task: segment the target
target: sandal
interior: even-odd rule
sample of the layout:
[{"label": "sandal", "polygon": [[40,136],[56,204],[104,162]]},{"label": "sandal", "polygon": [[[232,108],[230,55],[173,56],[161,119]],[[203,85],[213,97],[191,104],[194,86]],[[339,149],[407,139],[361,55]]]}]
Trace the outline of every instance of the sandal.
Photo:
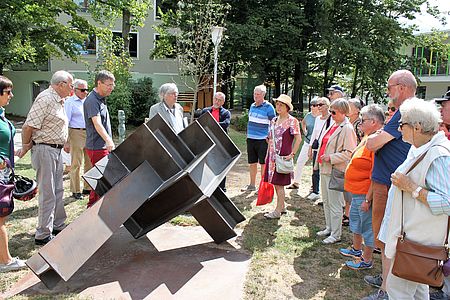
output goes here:
[{"label": "sandal", "polygon": [[342,224],[342,226],[349,226],[349,217],[348,217],[345,215],[343,215]]},{"label": "sandal", "polygon": [[281,213],[277,212],[279,211],[274,210],[274,211],[264,214],[264,217],[268,219],[279,219],[281,217]]},{"label": "sandal", "polygon": [[287,189],[298,189],[299,187],[299,185],[294,183],[290,184],[290,185],[285,188]]}]

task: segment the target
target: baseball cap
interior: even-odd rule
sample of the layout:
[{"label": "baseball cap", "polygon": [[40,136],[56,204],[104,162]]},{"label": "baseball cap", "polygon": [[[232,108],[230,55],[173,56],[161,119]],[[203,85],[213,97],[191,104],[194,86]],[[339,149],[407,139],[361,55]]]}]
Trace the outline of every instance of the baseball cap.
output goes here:
[{"label": "baseball cap", "polygon": [[343,94],[344,94],[344,90],[341,86],[337,85],[333,85],[331,86],[326,90],[333,91],[337,91],[342,93]]},{"label": "baseball cap", "polygon": [[450,90],[445,94],[444,94],[442,98],[438,98],[434,99],[435,102],[439,104],[443,103],[442,102],[450,100]]}]

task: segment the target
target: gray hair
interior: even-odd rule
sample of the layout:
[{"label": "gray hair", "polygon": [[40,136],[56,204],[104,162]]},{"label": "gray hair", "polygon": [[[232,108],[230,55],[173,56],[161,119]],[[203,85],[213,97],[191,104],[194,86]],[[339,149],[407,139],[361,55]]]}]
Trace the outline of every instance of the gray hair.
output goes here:
[{"label": "gray hair", "polygon": [[67,71],[61,70],[60,71],[56,71],[52,76],[51,81],[50,80],[51,85],[55,85],[60,83],[62,82],[73,81],[73,76],[69,73]]},{"label": "gray hair", "polygon": [[321,102],[322,103],[327,104],[325,105],[330,106],[330,102],[328,98],[326,97],[320,97],[316,99],[317,103]]},{"label": "gray hair", "polygon": [[398,82],[397,83],[416,91],[417,87],[417,83],[416,79],[412,73],[408,70],[398,70],[393,73],[392,74],[389,79],[394,79]]},{"label": "gray hair", "polygon": [[254,92],[258,91],[264,94],[265,95],[267,91],[267,89],[265,85],[259,85],[254,88]]},{"label": "gray hair", "polygon": [[423,99],[415,98],[415,97],[405,101],[400,107],[401,119],[402,123],[407,123],[411,125],[421,125],[422,129],[422,133],[429,133],[434,134],[438,132],[439,128],[439,124],[441,121],[440,114],[436,106],[432,102],[424,101]]},{"label": "gray hair", "polygon": [[333,108],[337,110],[342,113],[347,115],[349,113],[350,109],[349,103],[346,99],[342,98],[336,98],[331,104],[331,108]]},{"label": "gray hair", "polygon": [[178,94],[178,89],[175,83],[166,83],[162,85],[161,85],[158,92],[160,100],[163,101],[166,95],[174,92]]},{"label": "gray hair", "polygon": [[106,80],[110,80],[115,81],[115,76],[110,71],[104,70],[102,70],[98,72],[95,77],[95,86],[97,87],[99,81],[103,83]]},{"label": "gray hair", "polygon": [[214,98],[220,97],[224,102],[226,99],[226,97],[224,93],[220,92],[216,92],[216,95],[215,93]]},{"label": "gray hair", "polygon": [[313,104],[317,104],[318,100],[318,98],[313,98],[312,100],[311,98],[310,104],[313,105]]},{"label": "gray hair", "polygon": [[74,88],[78,88],[79,86],[84,85],[88,86],[87,81],[86,81],[82,79],[75,79],[73,82],[73,84]]},{"label": "gray hair", "polygon": [[348,100],[349,104],[353,104],[359,111],[363,108],[364,104],[361,99],[357,98],[352,98]]},{"label": "gray hair", "polygon": [[364,106],[361,110],[361,114],[362,116],[375,121],[382,125],[385,121],[385,113],[383,109],[380,105],[376,104],[369,104],[371,105]]}]

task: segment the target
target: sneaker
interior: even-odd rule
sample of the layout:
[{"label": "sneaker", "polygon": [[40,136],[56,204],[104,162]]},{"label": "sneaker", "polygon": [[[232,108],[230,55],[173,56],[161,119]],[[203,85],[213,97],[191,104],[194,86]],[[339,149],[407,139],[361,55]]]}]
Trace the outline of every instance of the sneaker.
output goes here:
[{"label": "sneaker", "polygon": [[321,197],[317,194],[313,192],[311,193],[307,196],[308,201],[309,200],[314,201],[320,198]]},{"label": "sneaker", "polygon": [[275,210],[274,211],[267,213],[264,214],[264,217],[268,219],[279,219],[281,217],[281,213]]},{"label": "sneaker", "polygon": [[72,193],[72,198],[74,198],[78,200],[82,199],[83,198],[81,193]]},{"label": "sneaker", "polygon": [[255,185],[248,185],[246,186],[239,191],[244,192],[256,191],[256,189]]},{"label": "sneaker", "polygon": [[331,230],[327,228],[323,230],[316,233],[316,235],[320,237],[325,236],[329,236],[331,234]]},{"label": "sneaker", "polygon": [[380,289],[379,290],[372,294],[368,296],[361,299],[362,300],[388,300],[389,298],[388,293]]},{"label": "sneaker", "polygon": [[90,190],[86,189],[83,189],[82,192],[83,195],[89,195],[90,194]]},{"label": "sneaker", "polygon": [[379,248],[374,248],[373,251],[373,253],[380,254],[381,254],[381,249]]},{"label": "sneaker", "polygon": [[373,263],[372,261],[368,262],[364,261],[364,260],[362,257],[361,260],[353,261],[349,261],[345,262],[345,265],[349,268],[355,270],[359,270],[370,269],[373,267]]},{"label": "sneaker", "polygon": [[323,240],[322,243],[323,244],[328,245],[337,243],[341,241],[341,239],[337,238],[334,237],[330,235],[330,236]]},{"label": "sneaker", "polygon": [[430,300],[446,300],[450,299],[450,297],[443,292],[442,290],[437,290],[439,291],[431,292],[430,291],[429,297],[430,295]]},{"label": "sneaker", "polygon": [[7,264],[0,264],[0,273],[2,272],[6,272],[13,271],[21,269],[26,268],[25,260],[22,260],[17,257],[13,257],[15,258],[12,258],[11,262]]},{"label": "sneaker", "polygon": [[352,245],[352,247],[350,249],[344,248],[339,249],[339,253],[344,256],[349,257],[356,258],[360,258],[362,255],[362,250],[355,250]]},{"label": "sneaker", "polygon": [[49,242],[54,238],[54,235],[51,234],[51,235],[43,239],[36,239],[35,237],[35,245],[45,245]]},{"label": "sneaker", "polygon": [[373,276],[367,275],[368,276],[364,276],[364,281],[368,284],[374,287],[379,288],[381,287],[383,280],[381,275],[377,275]]}]

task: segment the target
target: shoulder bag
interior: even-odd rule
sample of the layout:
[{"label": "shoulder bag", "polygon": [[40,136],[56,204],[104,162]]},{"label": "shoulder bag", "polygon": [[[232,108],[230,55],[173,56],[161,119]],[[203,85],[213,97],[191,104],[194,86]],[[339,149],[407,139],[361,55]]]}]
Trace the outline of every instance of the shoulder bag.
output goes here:
[{"label": "shoulder bag", "polygon": [[322,127],[320,132],[318,138],[315,139],[311,145],[311,147],[313,150],[317,150],[319,147],[319,139],[321,135],[324,128],[328,128],[331,121],[330,116],[329,116],[326,121]]},{"label": "shoulder bag", "polygon": [[[328,187],[330,190],[334,190],[344,192],[344,182],[345,172],[339,170],[332,166],[331,175]],[[337,136],[336,141],[334,153],[336,153],[337,149],[337,145],[338,143],[339,137],[342,131],[340,131]],[[343,141],[344,142],[345,140],[345,135]]]},{"label": "shoulder bag", "polygon": [[14,171],[8,158],[2,157],[6,163],[6,168],[0,171],[2,173],[7,174],[8,168],[10,171],[10,175],[0,179],[0,217],[5,217],[9,215],[13,212],[14,208],[13,194],[14,188],[14,183],[13,179],[14,175]]},{"label": "shoulder bag", "polygon": [[289,174],[293,172],[294,170],[294,163],[293,158],[287,159],[285,159],[277,153],[276,148],[275,138],[274,125],[272,128],[272,138],[275,155],[276,172],[280,174]]},{"label": "shoulder bag", "polygon": [[[394,264],[392,268],[392,274],[398,277],[408,280],[433,286],[441,286],[444,280],[443,265],[448,259],[448,242],[450,221],[450,217],[448,218],[446,236],[446,244],[441,246],[430,246],[421,244],[407,239],[407,235],[404,231],[403,225],[403,191],[402,193],[402,204],[401,227],[401,234],[398,238],[397,243]],[[424,157],[426,153],[423,153],[408,171],[406,174],[410,172]]]}]

